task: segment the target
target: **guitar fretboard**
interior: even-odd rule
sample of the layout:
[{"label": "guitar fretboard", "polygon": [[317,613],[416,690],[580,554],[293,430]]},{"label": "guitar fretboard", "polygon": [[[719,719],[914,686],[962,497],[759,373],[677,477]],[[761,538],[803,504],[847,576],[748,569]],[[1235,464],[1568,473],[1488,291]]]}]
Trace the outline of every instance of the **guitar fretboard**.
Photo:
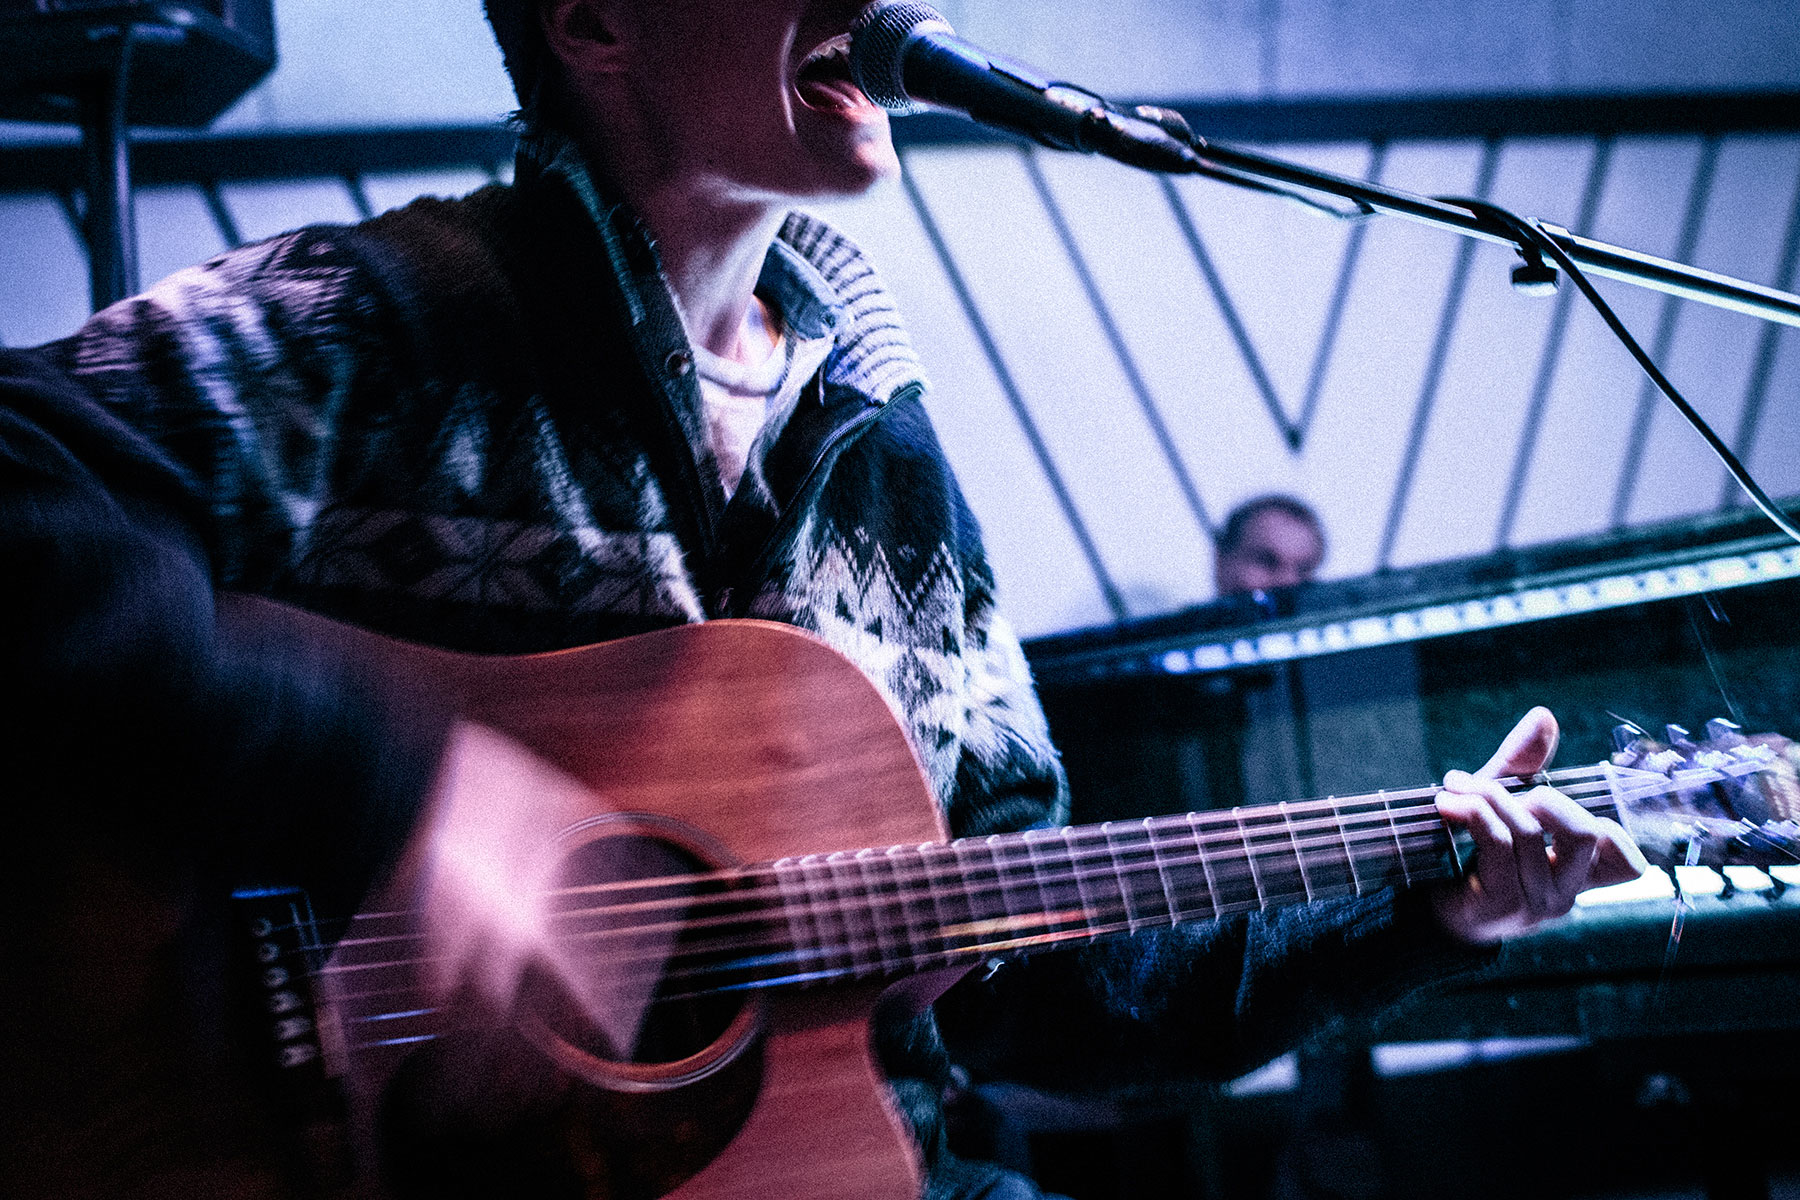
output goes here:
[{"label": "guitar fretboard", "polygon": [[[1461,870],[1455,843],[1434,808],[1435,788],[1323,800],[796,857],[699,874],[662,875],[572,886],[557,892],[553,920],[560,939],[591,963],[597,978],[646,981],[661,998],[897,975],[1031,949],[1449,878]],[[334,966],[342,998],[369,1009],[366,1046],[402,1046],[433,1035],[411,1030],[414,1022],[435,1023],[433,1011],[406,1007],[417,991],[409,914],[360,915],[352,936],[339,942]],[[1587,767],[1504,784],[1519,791],[1547,781],[1604,816],[1617,812],[1605,767]]]},{"label": "guitar fretboard", "polygon": [[[1036,948],[1448,878],[1460,871],[1456,845],[1435,810],[1435,788],[1294,803],[796,857],[699,876],[630,881],[571,890],[563,927],[571,936],[588,936],[598,952],[635,943],[642,951],[632,963],[659,962],[666,996],[886,976]],[[1612,807],[1600,768],[1577,768],[1507,785],[1520,791],[1545,781],[1562,787],[1599,810]],[[664,930],[683,930],[674,947],[654,948]]]},{"label": "guitar fretboard", "polygon": [[1035,947],[1338,897],[1452,876],[1458,868],[1450,836],[1434,812],[1429,791],[1152,818],[1136,822],[1032,831],[949,842],[784,859],[765,867],[776,883],[796,977],[829,978],[894,973]]}]

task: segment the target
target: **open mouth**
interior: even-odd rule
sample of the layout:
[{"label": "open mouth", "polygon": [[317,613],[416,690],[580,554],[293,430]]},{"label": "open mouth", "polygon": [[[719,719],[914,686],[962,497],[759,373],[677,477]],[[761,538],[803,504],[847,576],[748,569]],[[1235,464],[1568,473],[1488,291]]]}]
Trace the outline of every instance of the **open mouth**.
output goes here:
[{"label": "open mouth", "polygon": [[848,112],[874,107],[851,78],[849,54],[850,39],[847,33],[825,41],[811,51],[801,62],[795,74],[795,91],[807,106],[816,110]]}]

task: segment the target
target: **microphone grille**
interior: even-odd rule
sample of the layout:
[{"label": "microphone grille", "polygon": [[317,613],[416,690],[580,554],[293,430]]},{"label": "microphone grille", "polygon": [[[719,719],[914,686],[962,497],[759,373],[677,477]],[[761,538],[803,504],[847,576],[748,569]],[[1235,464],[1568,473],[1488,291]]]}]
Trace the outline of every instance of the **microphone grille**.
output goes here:
[{"label": "microphone grille", "polygon": [[946,19],[931,6],[911,0],[877,0],[862,11],[851,26],[850,69],[853,80],[872,102],[892,112],[903,114],[923,111],[925,106],[912,99],[905,89],[903,73],[906,44],[916,35],[927,32],[954,33]]}]

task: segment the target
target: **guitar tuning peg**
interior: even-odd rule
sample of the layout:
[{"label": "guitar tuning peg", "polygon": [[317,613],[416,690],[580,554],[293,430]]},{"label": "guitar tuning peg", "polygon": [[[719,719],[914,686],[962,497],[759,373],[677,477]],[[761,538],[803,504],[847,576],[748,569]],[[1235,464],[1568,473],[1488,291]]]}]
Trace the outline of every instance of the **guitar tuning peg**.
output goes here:
[{"label": "guitar tuning peg", "polygon": [[1667,724],[1665,728],[1665,739],[1669,746],[1685,753],[1691,753],[1696,746],[1689,731],[1683,727],[1673,724]]},{"label": "guitar tuning peg", "polygon": [[1741,726],[1727,719],[1721,718],[1714,718],[1707,721],[1704,727],[1707,742],[1720,748],[1744,744],[1745,740],[1742,735]]},{"label": "guitar tuning peg", "polygon": [[1647,731],[1626,720],[1614,726],[1611,733],[1612,742],[1615,752],[1622,753],[1631,749],[1637,741],[1648,737]]}]

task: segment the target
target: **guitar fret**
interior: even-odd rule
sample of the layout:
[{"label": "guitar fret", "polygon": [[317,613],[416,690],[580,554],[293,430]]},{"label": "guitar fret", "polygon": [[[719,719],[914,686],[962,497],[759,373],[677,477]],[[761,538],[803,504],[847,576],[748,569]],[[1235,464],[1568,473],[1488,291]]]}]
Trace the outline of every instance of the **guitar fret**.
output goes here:
[{"label": "guitar fret", "polygon": [[[1011,837],[995,834],[985,838],[984,843],[994,863],[1005,917],[1001,940],[1008,940],[1018,928],[1021,917],[1040,911],[1042,907],[1041,895],[1036,899],[1024,894],[1024,887],[1019,878],[1018,866],[1009,853],[1012,843]],[[1037,891],[1034,881],[1028,886]]]},{"label": "guitar fret", "polygon": [[933,914],[924,911],[918,880],[925,878],[923,858],[919,847],[892,846],[884,854],[888,871],[894,881],[895,895],[902,922],[901,928],[908,950],[907,965],[916,966],[937,956]]},{"label": "guitar fret", "polygon": [[1239,810],[1240,824],[1247,823],[1254,842],[1252,850],[1260,864],[1263,904],[1269,906],[1308,901],[1311,897],[1310,885],[1305,875],[1305,868],[1283,807],[1278,805],[1271,808]]},{"label": "guitar fret", "polygon": [[1175,888],[1155,834],[1155,827],[1152,818],[1144,818],[1141,823],[1147,843],[1148,842],[1162,892],[1164,905],[1167,911],[1169,924],[1178,921],[1179,906]]},{"label": "guitar fret", "polygon": [[878,972],[879,966],[876,956],[871,954],[873,914],[859,885],[860,872],[852,855],[844,852],[835,852],[825,857],[824,864],[843,924],[845,949],[849,957],[853,974],[860,978]]},{"label": "guitar fret", "polygon": [[1334,821],[1339,840],[1343,847],[1352,885],[1357,896],[1364,895],[1364,886],[1356,865],[1355,856],[1352,849],[1342,807],[1333,802]]},{"label": "guitar fret", "polygon": [[951,961],[959,952],[956,929],[972,918],[966,885],[954,848],[947,844],[934,843],[921,846],[920,851],[929,887],[932,905],[937,917],[937,935],[945,962]]},{"label": "guitar fret", "polygon": [[1387,821],[1396,849],[1399,867],[1405,883],[1410,886],[1412,882],[1411,870],[1408,864],[1406,851],[1402,843],[1392,808],[1387,799],[1387,794],[1385,790],[1378,791],[1379,802],[1386,816]]},{"label": "guitar fret", "polygon": [[849,950],[849,927],[825,856],[810,853],[800,860],[801,872],[811,899],[809,910],[820,929],[820,968],[834,975],[854,974],[855,962]]},{"label": "guitar fret", "polygon": [[1195,852],[1204,877],[1210,917],[1216,919],[1225,914],[1209,851],[1206,846],[1197,813],[1189,813],[1186,818],[1195,847]]},{"label": "guitar fret", "polygon": [[1348,846],[1336,805],[1302,818],[1300,828],[1314,830],[1311,834],[1302,834],[1302,844],[1308,847],[1302,859],[1312,888],[1311,899],[1328,898],[1360,894],[1360,884],[1354,874],[1352,861],[1347,858]]},{"label": "guitar fret", "polygon": [[795,967],[794,974],[804,977],[824,969],[826,957],[825,942],[820,930],[800,863],[793,858],[783,858],[772,865],[794,949]]},{"label": "guitar fret", "polygon": [[1091,872],[1082,865],[1083,852],[1077,841],[1079,836],[1073,828],[1065,826],[1056,832],[1061,841],[1064,854],[1072,869],[1076,891],[1084,916],[1090,942],[1099,937],[1110,922],[1108,914],[1090,887]]},{"label": "guitar fret", "polygon": [[1396,885],[1402,882],[1398,844],[1393,835],[1390,811],[1381,799],[1364,797],[1339,802],[1337,808],[1344,827],[1347,850],[1350,855],[1354,877],[1365,892],[1376,888]]},{"label": "guitar fret", "polygon": [[[1004,900],[991,856],[979,839],[960,839],[951,844],[964,880],[964,894],[969,906],[968,920],[962,924],[961,933],[969,942],[967,949],[979,949],[986,940],[982,927],[1004,915]],[[983,876],[992,876],[992,883],[987,881]]]},{"label": "guitar fret", "polygon": [[[1156,855],[1164,889],[1169,901],[1171,921],[1177,923],[1212,915],[1211,887],[1204,866],[1188,848],[1187,825],[1182,817],[1159,817],[1146,822],[1146,829]],[[1196,907],[1196,901],[1203,901],[1204,908]]]},{"label": "guitar fret", "polygon": [[1293,849],[1307,903],[1312,903],[1315,898],[1313,886],[1307,870],[1306,856],[1298,837],[1286,802],[1280,802],[1277,806],[1282,818],[1291,845]]},{"label": "guitar fret", "polygon": [[1045,903],[1045,933],[1065,933],[1071,929],[1078,929],[1092,939],[1092,920],[1080,883],[1079,866],[1071,860],[1065,860],[1066,846],[1059,830],[1034,829],[1025,832],[1022,841],[1030,858],[1033,874]]},{"label": "guitar fret", "polygon": [[1256,853],[1246,828],[1242,808],[1235,808],[1231,810],[1243,847],[1255,895],[1256,907],[1267,907],[1268,901],[1263,886]]},{"label": "guitar fret", "polygon": [[1151,851],[1144,845],[1132,845],[1124,831],[1112,822],[1106,822],[1101,827],[1120,888],[1128,930],[1134,932],[1140,928],[1158,923],[1154,914],[1162,894],[1160,877],[1155,871],[1155,861],[1145,862]]},{"label": "guitar fret", "polygon": [[852,858],[867,904],[879,968],[884,971],[894,971],[908,955],[904,943],[896,941],[897,923],[891,919],[897,908],[897,899],[879,877],[879,867],[887,862],[876,850],[864,849],[856,852]]}]

